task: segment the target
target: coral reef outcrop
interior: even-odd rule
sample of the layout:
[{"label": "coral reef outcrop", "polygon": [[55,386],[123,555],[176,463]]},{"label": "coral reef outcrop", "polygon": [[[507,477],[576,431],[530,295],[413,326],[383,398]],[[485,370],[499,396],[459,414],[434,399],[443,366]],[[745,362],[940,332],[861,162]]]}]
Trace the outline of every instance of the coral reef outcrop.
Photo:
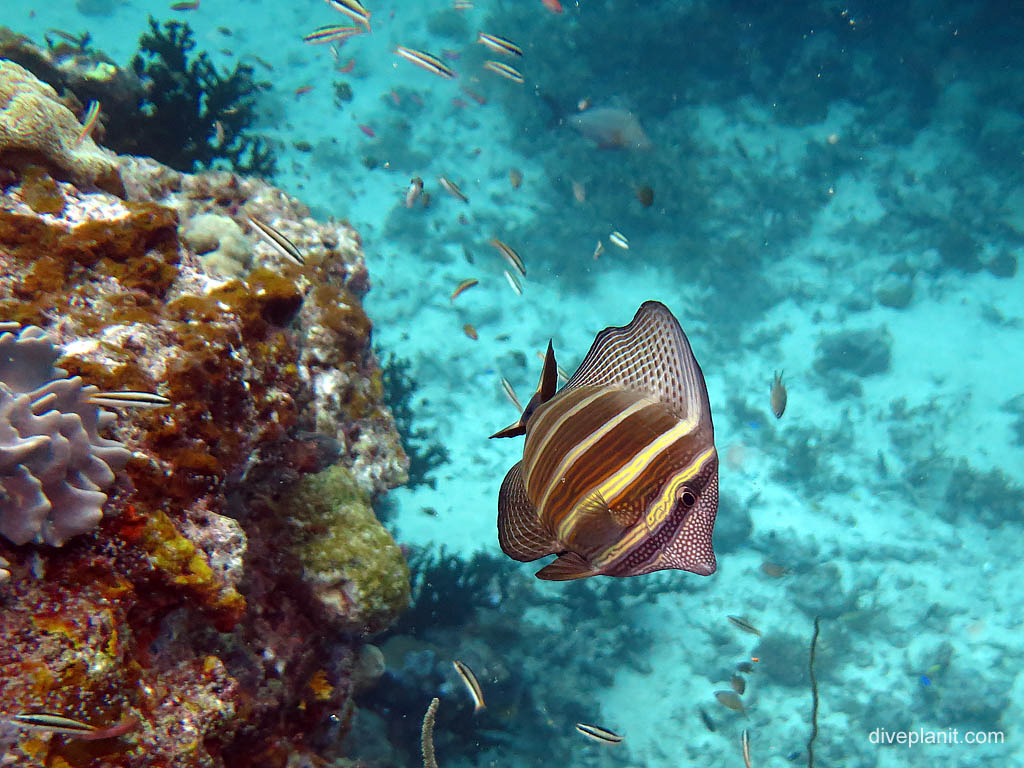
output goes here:
[{"label": "coral reef outcrop", "polygon": [[[370,347],[371,324],[361,306],[369,281],[357,234],[343,223],[314,221],[302,204],[263,182],[224,171],[187,175],[142,158],[117,158],[124,194],[114,195],[40,164],[31,168],[9,162],[0,156],[0,320],[45,331],[51,357],[42,379],[62,373],[103,391],[157,392],[171,402],[163,408],[125,411],[95,424],[128,458],[105,491],[108,498],[98,526],[58,548],[0,541],[0,620],[0,695],[5,711],[50,710],[101,725],[137,718],[138,728],[116,739],[88,742],[20,733],[7,756],[19,765],[217,768],[256,765],[271,767],[337,757],[352,714],[353,668],[365,636],[386,627],[408,600],[408,572],[400,551],[373,518],[367,501],[406,481],[408,464],[383,395],[380,366]],[[215,218],[251,261],[240,260],[227,275],[196,251],[210,242],[182,235],[197,217]],[[285,262],[257,238],[248,216],[274,223],[303,252],[305,267]],[[305,525],[321,511],[337,548],[316,547],[316,531]],[[330,559],[348,546],[350,556],[331,571]],[[335,464],[332,474],[301,482]]]}]

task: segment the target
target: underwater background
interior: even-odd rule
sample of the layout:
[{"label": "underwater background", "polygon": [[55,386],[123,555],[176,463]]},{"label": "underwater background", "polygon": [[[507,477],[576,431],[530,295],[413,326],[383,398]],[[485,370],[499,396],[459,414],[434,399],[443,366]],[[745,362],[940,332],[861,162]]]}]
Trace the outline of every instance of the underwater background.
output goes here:
[{"label": "underwater background", "polygon": [[[370,2],[365,25],[324,0],[159,2],[148,0],[4,0],[0,54],[32,75],[0,67],[0,320],[44,328],[54,344],[40,376],[61,379],[50,363],[105,390],[160,393],[168,410],[123,409],[102,431],[132,451],[112,458],[104,509],[68,534],[9,534],[19,501],[5,484],[0,559],[0,764],[35,766],[420,766],[423,712],[439,697],[432,737],[438,765],[743,765],[745,740],[751,766],[1024,766],[1020,539],[1024,517],[1024,297],[1018,266],[1024,239],[1024,7],[1010,3],[802,3],[507,0]],[[486,438],[519,417],[502,379],[525,405],[537,384],[548,339],[570,376],[601,328],[625,325],[645,300],[665,302],[684,328],[707,381],[720,463],[720,505],[713,538],[719,570],[708,578],[680,571],[549,584],[500,552],[495,529],[498,488],[523,443]],[[22,726],[41,711],[103,726],[133,723],[112,737]],[[272,222],[307,258],[295,265],[245,218]],[[475,672],[487,707],[478,712],[453,660]],[[523,55],[504,56],[477,41],[480,31],[512,40]],[[56,94],[13,107],[32,78],[50,83]],[[326,42],[303,40],[323,26],[370,27]],[[69,133],[51,139],[58,99],[75,117]],[[94,99],[101,107],[92,135],[75,136]],[[778,371],[788,397],[778,418],[770,394]],[[577,722],[614,732],[621,744],[581,733]],[[514,249],[526,267],[522,275],[491,240]]]}]

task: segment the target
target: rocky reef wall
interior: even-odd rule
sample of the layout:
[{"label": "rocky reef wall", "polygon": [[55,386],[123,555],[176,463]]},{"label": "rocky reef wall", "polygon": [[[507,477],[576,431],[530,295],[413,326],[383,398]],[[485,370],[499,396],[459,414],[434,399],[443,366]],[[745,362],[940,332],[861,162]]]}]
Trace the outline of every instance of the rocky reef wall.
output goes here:
[{"label": "rocky reef wall", "polygon": [[[282,766],[300,755],[329,755],[346,730],[357,659],[367,638],[390,625],[409,601],[408,571],[402,552],[372,514],[371,499],[406,481],[407,461],[383,398],[380,367],[370,347],[371,324],[360,303],[370,285],[357,234],[344,223],[314,221],[305,206],[264,182],[223,171],[184,175],[148,159],[115,156],[86,138],[92,173],[76,154],[78,124],[40,83],[32,102],[60,113],[26,138],[15,117],[0,109],[0,321],[40,329],[57,352],[60,372],[102,392],[151,393],[168,402],[151,408],[101,406],[103,438],[121,443],[131,454],[115,477],[95,528],[58,546],[0,540],[0,651],[0,714],[51,711],[102,726],[135,719],[139,725],[119,738],[85,741],[22,732],[5,747],[18,766]],[[302,254],[298,264],[258,233],[257,222],[268,224]],[[19,99],[32,75],[5,61],[0,76],[16,76]]]}]

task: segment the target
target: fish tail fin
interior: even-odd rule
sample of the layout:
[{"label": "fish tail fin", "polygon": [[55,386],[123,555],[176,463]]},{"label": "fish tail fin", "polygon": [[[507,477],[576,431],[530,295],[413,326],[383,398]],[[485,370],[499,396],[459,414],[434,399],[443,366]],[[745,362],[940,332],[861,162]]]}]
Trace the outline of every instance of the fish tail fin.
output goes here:
[{"label": "fish tail fin", "polygon": [[532,561],[556,552],[558,548],[551,533],[545,529],[528,497],[521,471],[521,461],[510,469],[499,491],[498,538],[502,551],[512,559],[522,562]]},{"label": "fish tail fin", "polygon": [[553,397],[556,391],[558,378],[557,365],[551,341],[549,342],[539,383],[535,393],[527,405],[518,421],[490,436],[490,439],[497,438],[513,437],[525,434],[528,421],[537,407]]}]

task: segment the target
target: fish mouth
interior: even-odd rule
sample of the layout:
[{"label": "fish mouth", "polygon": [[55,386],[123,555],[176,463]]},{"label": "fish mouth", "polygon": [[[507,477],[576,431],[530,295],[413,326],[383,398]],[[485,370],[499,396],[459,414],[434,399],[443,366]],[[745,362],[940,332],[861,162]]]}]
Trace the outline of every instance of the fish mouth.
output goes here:
[{"label": "fish mouth", "polygon": [[715,559],[696,562],[685,569],[699,575],[708,576],[714,573],[717,569],[717,564]]}]

